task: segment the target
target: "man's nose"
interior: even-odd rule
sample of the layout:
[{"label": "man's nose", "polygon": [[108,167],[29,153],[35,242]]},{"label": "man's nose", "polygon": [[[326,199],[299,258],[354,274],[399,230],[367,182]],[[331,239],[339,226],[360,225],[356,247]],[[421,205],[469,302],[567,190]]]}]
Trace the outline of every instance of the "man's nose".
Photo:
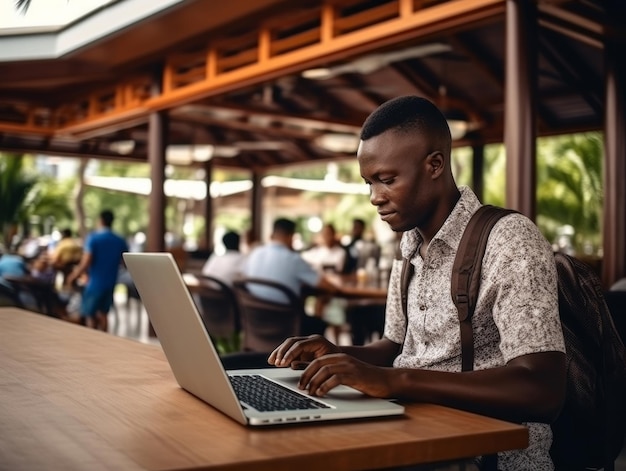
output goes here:
[{"label": "man's nose", "polygon": [[370,185],[370,203],[375,206],[376,206],[380,205],[383,200],[382,192],[381,189],[374,185]]}]

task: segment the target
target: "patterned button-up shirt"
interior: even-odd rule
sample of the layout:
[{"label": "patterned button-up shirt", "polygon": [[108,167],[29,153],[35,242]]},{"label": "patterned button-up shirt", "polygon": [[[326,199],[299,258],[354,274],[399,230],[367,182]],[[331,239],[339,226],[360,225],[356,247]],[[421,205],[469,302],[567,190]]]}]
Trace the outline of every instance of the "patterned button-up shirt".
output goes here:
[{"label": "patterned button-up shirt", "polygon": [[[526,354],[551,351],[565,351],[563,336],[558,313],[557,277],[552,248],[532,222],[522,215],[516,213],[504,217],[496,223],[490,235],[483,260],[480,289],[472,322],[474,335],[474,370],[503,366],[512,359]],[[451,297],[451,279],[452,267],[462,234],[472,215],[481,205],[474,193],[469,188],[461,187],[461,197],[450,215],[428,246],[425,259],[418,254],[422,239],[417,230],[406,231],[399,247],[404,258],[409,258],[414,267],[414,275],[408,288],[408,330],[400,301],[401,261],[395,261],[391,274],[385,325],[385,336],[392,341],[403,345],[401,353],[394,361],[394,367],[419,368],[453,372],[461,370],[461,352],[458,314]],[[553,470],[549,454],[552,438],[550,426],[546,424],[529,423],[530,446],[524,450],[501,453],[499,459],[499,470]]]}]

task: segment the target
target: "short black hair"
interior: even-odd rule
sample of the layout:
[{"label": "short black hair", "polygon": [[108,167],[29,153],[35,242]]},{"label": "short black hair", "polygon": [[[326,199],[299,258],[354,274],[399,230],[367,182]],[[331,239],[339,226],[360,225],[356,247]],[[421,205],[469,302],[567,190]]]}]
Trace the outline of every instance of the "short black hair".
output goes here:
[{"label": "short black hair", "polygon": [[71,229],[67,228],[66,228],[61,231],[62,238],[68,238],[72,237],[73,234]]},{"label": "short black hair", "polygon": [[365,141],[392,129],[399,132],[418,132],[429,138],[431,145],[435,146],[432,150],[438,150],[449,153],[451,146],[451,137],[449,127],[444,115],[432,102],[425,98],[413,95],[407,95],[394,98],[384,103],[368,116],[361,129],[360,139]]},{"label": "short black hair", "polygon": [[102,221],[103,225],[107,227],[111,227],[114,219],[114,216],[112,211],[107,209],[100,212],[100,220]]},{"label": "short black hair", "polygon": [[279,218],[274,221],[273,228],[274,233],[278,233],[287,235],[291,235],[295,234],[296,228],[296,223],[290,219],[284,218]]},{"label": "short black hair", "polygon": [[240,235],[233,231],[228,231],[222,236],[222,241],[226,249],[231,250],[238,250],[240,242]]}]

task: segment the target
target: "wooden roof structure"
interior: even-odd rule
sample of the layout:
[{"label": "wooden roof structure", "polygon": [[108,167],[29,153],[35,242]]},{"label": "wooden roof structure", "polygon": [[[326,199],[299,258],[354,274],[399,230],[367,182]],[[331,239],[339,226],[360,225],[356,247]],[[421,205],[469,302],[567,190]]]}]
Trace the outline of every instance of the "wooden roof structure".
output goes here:
[{"label": "wooden roof structure", "polygon": [[[535,218],[535,137],[589,130],[603,130],[606,144],[605,195],[604,276],[607,283],[626,274],[626,194],[623,183],[626,173],[624,66],[617,59],[624,47],[624,5],[618,0],[238,0],[226,3],[209,0],[162,0],[147,9],[141,0],[120,0],[56,31],[0,35],[0,150],[152,163],[153,189],[162,183],[167,150],[179,148],[188,165],[211,167],[250,169],[256,181],[270,168],[353,157],[359,129],[365,117],[381,103],[398,95],[417,94],[430,98],[449,114],[462,115],[468,126],[454,144],[474,147],[475,167],[479,171],[483,145],[504,141],[507,153],[507,205]],[[155,230],[148,243],[155,250],[162,246],[164,196],[158,191],[150,197]],[[259,227],[260,195],[253,197],[253,225]]]}]

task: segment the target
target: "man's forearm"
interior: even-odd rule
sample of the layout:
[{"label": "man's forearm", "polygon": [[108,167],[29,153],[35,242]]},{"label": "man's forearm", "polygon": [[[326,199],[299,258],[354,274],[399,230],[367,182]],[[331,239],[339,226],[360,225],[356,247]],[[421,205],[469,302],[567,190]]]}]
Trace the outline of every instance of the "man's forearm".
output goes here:
[{"label": "man's forearm", "polygon": [[378,366],[389,367],[387,366],[392,366],[393,361],[398,354],[400,349],[399,345],[392,342],[388,339],[384,338],[363,346],[345,346],[339,347],[342,352],[352,356],[358,360]]}]

